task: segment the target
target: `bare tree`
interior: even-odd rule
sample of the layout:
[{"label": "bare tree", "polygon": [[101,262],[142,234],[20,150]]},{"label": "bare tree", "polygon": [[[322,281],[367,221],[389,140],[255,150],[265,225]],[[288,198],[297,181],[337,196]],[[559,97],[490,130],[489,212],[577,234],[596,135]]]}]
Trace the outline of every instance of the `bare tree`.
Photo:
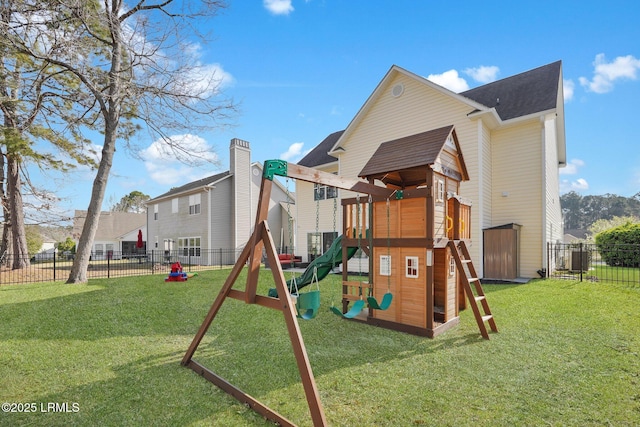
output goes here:
[{"label": "bare tree", "polygon": [[[25,167],[28,164],[45,169],[66,170],[76,164],[88,164],[92,162],[83,152],[85,142],[77,131],[78,120],[73,115],[72,100],[80,95],[76,77],[44,59],[22,54],[22,46],[31,45],[46,47],[51,45],[49,34],[55,39],[56,33],[42,31],[49,14],[40,10],[38,2],[0,0],[0,113],[2,120],[0,127],[0,154],[2,158],[0,196],[4,221],[3,236],[0,253],[12,255],[1,259],[5,264],[11,259],[13,270],[29,266],[28,246],[25,231],[26,206],[32,206],[34,202],[44,202],[38,206],[40,212],[51,204],[52,198],[31,184]],[[45,141],[65,158],[73,160],[74,164],[61,160],[54,152],[35,149],[34,141]],[[28,202],[24,197],[25,192],[31,196]]]},{"label": "bare tree", "polygon": [[[215,16],[225,5],[222,1],[161,0],[155,1],[140,0],[130,3],[120,0],[105,0],[101,3],[83,0],[51,0],[38,2],[39,14],[48,13],[46,25],[30,27],[32,38],[17,46],[20,54],[48,64],[72,76],[84,94],[74,101],[76,107],[85,109],[72,117],[84,125],[98,127],[104,135],[101,155],[93,184],[90,202],[68,283],[87,282],[86,272],[117,142],[129,148],[132,135],[143,127],[162,138],[168,149],[180,160],[188,162],[209,159],[210,152],[196,152],[170,134],[212,128],[225,125],[236,110],[234,102],[220,97],[220,89],[224,75],[222,70],[202,63],[197,56],[200,45],[194,37],[199,34],[193,24],[200,18]],[[43,39],[47,31],[46,43],[34,43]]]}]

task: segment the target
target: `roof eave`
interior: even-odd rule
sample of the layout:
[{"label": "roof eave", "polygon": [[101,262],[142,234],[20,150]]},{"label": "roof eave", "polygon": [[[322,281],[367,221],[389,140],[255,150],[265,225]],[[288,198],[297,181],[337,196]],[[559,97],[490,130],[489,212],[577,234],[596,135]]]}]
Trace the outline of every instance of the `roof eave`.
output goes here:
[{"label": "roof eave", "polygon": [[502,126],[503,122],[494,107],[489,109],[474,110],[466,116],[471,120],[474,121],[479,119],[483,121],[491,131],[495,129]]},{"label": "roof eave", "polygon": [[158,202],[177,197],[199,193],[204,191],[205,192],[215,188],[216,185],[225,180],[233,176],[232,174],[229,174],[218,180],[208,184],[179,192],[174,193],[163,196],[159,196],[146,202],[145,205],[153,204]]}]

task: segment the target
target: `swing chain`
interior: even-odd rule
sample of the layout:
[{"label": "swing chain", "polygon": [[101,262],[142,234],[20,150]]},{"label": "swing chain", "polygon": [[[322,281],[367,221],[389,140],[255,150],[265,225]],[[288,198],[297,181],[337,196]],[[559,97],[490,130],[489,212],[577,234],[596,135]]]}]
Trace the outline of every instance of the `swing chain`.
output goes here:
[{"label": "swing chain", "polygon": [[387,227],[387,273],[388,271],[387,279],[388,291],[390,291],[391,269],[391,263],[390,246],[391,242],[390,233],[390,200],[388,197],[386,200],[386,205]]},{"label": "swing chain", "polygon": [[360,286],[359,287],[359,292],[361,299],[363,294],[362,289],[362,257],[363,253],[361,245],[361,237],[362,239],[361,230],[361,211],[360,196],[358,193],[356,196],[356,224],[357,244],[359,252],[358,261],[358,270]]}]

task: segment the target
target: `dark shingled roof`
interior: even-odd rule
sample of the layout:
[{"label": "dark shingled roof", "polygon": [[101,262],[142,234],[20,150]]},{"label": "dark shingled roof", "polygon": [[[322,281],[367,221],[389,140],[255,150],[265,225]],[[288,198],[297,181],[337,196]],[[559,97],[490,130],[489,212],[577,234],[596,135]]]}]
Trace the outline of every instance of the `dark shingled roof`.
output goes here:
[{"label": "dark shingled roof", "polygon": [[230,175],[230,171],[226,171],[221,173],[208,177],[183,185],[179,187],[175,187],[171,189],[167,192],[150,200],[149,203],[157,199],[163,198],[195,189],[204,187],[218,181],[226,176]]},{"label": "dark shingled roof", "polygon": [[424,184],[426,178],[425,167],[434,164],[448,137],[453,132],[455,139],[455,132],[452,125],[448,126],[408,136],[382,143],[363,168],[358,176],[368,179],[378,179],[383,182],[402,187],[418,186]]},{"label": "dark shingled roof", "polygon": [[556,108],[561,65],[561,60],[553,63],[543,66],[460,93],[463,96],[491,108],[495,107],[496,111],[502,120],[507,120]]},{"label": "dark shingled roof", "polygon": [[308,154],[298,162],[298,165],[309,167],[314,167],[330,163],[336,162],[338,159],[328,154],[328,153],[343,133],[344,130],[332,133],[328,136]]}]

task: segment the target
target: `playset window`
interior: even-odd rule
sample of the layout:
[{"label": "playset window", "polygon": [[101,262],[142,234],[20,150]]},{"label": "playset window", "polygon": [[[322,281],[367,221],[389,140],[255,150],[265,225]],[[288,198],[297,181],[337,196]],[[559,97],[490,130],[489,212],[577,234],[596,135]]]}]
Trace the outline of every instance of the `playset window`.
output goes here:
[{"label": "playset window", "polygon": [[437,187],[436,202],[444,202],[445,198],[445,184],[443,180],[439,179],[437,181]]},{"label": "playset window", "polygon": [[405,270],[407,279],[408,278],[418,278],[418,257],[411,256],[407,256],[406,259],[406,266]]},{"label": "playset window", "polygon": [[391,256],[389,255],[381,255],[380,258],[380,273],[378,273],[382,276],[391,276]]}]

